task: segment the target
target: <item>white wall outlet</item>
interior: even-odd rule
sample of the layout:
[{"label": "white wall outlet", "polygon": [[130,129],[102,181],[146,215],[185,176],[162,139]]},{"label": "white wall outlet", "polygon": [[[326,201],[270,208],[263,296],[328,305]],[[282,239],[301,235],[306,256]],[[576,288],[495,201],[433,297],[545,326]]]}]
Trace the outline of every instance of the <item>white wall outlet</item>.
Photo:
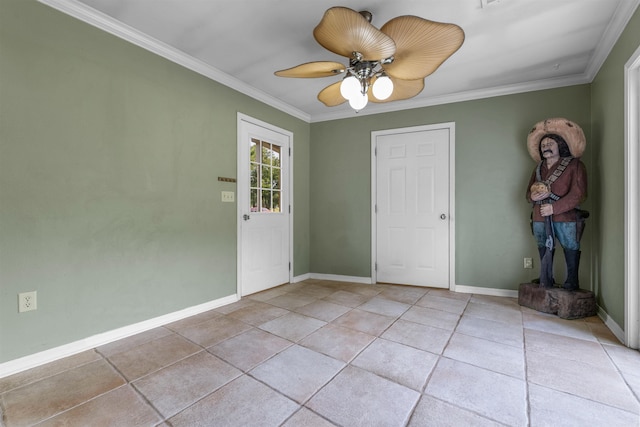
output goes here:
[{"label": "white wall outlet", "polygon": [[533,267],[533,260],[534,259],[525,257],[524,260],[524,268],[527,269],[532,269]]},{"label": "white wall outlet", "polygon": [[23,312],[35,310],[37,309],[37,291],[32,291],[30,292],[18,293],[18,300],[19,304],[18,311]]},{"label": "white wall outlet", "polygon": [[234,202],[235,200],[235,193],[231,191],[222,191],[221,194],[221,198],[222,202]]}]

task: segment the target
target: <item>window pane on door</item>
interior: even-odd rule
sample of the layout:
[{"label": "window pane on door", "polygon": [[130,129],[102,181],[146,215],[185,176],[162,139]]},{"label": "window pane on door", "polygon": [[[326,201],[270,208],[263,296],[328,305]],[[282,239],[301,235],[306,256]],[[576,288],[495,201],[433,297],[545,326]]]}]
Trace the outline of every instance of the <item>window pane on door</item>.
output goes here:
[{"label": "window pane on door", "polygon": [[272,152],[271,148],[271,144],[267,143],[263,141],[262,144],[262,163],[266,165],[271,165],[271,152]]},{"label": "window pane on door", "polygon": [[281,172],[281,153],[282,149],[280,146],[263,141],[252,139],[250,150],[250,167],[251,181],[250,188],[250,207],[252,212],[259,212],[263,213],[276,212],[281,212],[281,197],[282,193]]},{"label": "window pane on door", "polygon": [[271,172],[272,168],[268,166],[263,165],[261,169],[262,169],[262,188],[266,189],[270,189],[272,187],[271,180]]},{"label": "window pane on door", "polygon": [[272,198],[272,211],[275,212],[281,212],[280,202],[280,198],[281,192],[279,191],[273,191]]},{"label": "window pane on door", "polygon": [[271,210],[271,191],[269,190],[262,190],[262,211],[265,212],[270,212]]},{"label": "window pane on door", "polygon": [[251,139],[250,144],[250,162],[256,162],[256,151],[260,148],[258,147],[259,143],[259,140],[253,139]]},{"label": "window pane on door", "polygon": [[254,188],[253,187],[250,191],[250,211],[253,212],[258,212],[259,210],[258,190]]},{"label": "window pane on door", "polygon": [[257,188],[258,186],[258,173],[259,165],[252,163],[250,166],[250,187],[253,188]]}]

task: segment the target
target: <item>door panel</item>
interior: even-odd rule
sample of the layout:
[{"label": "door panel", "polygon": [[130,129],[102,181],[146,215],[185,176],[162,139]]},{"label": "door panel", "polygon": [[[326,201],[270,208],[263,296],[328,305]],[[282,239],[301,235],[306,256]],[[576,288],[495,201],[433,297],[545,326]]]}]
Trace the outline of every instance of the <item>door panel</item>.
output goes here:
[{"label": "door panel", "polygon": [[375,246],[376,278],[378,282],[439,287],[449,287],[449,248],[449,156],[450,132],[447,127],[433,130],[407,131],[378,135],[375,140],[376,156],[375,162],[376,185]]},{"label": "door panel", "polygon": [[290,223],[289,204],[290,199],[289,176],[289,159],[290,135],[242,119],[239,124],[238,200],[239,226],[239,291],[242,296],[268,289],[290,281]]}]

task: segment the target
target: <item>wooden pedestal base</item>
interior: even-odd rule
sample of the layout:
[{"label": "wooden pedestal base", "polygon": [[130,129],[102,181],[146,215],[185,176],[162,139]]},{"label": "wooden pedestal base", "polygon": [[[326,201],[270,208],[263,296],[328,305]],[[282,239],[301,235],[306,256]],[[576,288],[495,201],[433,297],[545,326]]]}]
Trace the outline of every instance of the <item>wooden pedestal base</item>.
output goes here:
[{"label": "wooden pedestal base", "polygon": [[580,289],[575,291],[569,291],[559,288],[541,288],[538,284],[528,283],[524,283],[519,285],[518,299],[518,303],[523,306],[545,313],[556,314],[558,317],[566,319],[575,319],[593,316],[597,314],[597,307],[594,293],[593,292]]}]

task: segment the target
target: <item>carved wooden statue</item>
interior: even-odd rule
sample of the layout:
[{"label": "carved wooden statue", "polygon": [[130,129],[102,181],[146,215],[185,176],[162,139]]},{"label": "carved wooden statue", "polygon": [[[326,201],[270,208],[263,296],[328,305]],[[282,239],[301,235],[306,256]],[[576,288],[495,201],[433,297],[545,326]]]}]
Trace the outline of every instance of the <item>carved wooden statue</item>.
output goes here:
[{"label": "carved wooden statue", "polygon": [[580,160],[586,146],[586,140],[582,129],[572,121],[562,118],[550,118],[536,124],[527,137],[528,150],[537,165],[532,174],[527,189],[526,198],[533,206],[531,218],[532,232],[536,239],[541,260],[540,287],[550,288],[555,285],[553,274],[553,259],[556,239],[564,250],[567,270],[567,277],[562,287],[568,290],[579,290],[578,272],[580,257],[580,241],[588,213],[578,206],[585,200],[587,193],[587,179],[586,168]]}]

